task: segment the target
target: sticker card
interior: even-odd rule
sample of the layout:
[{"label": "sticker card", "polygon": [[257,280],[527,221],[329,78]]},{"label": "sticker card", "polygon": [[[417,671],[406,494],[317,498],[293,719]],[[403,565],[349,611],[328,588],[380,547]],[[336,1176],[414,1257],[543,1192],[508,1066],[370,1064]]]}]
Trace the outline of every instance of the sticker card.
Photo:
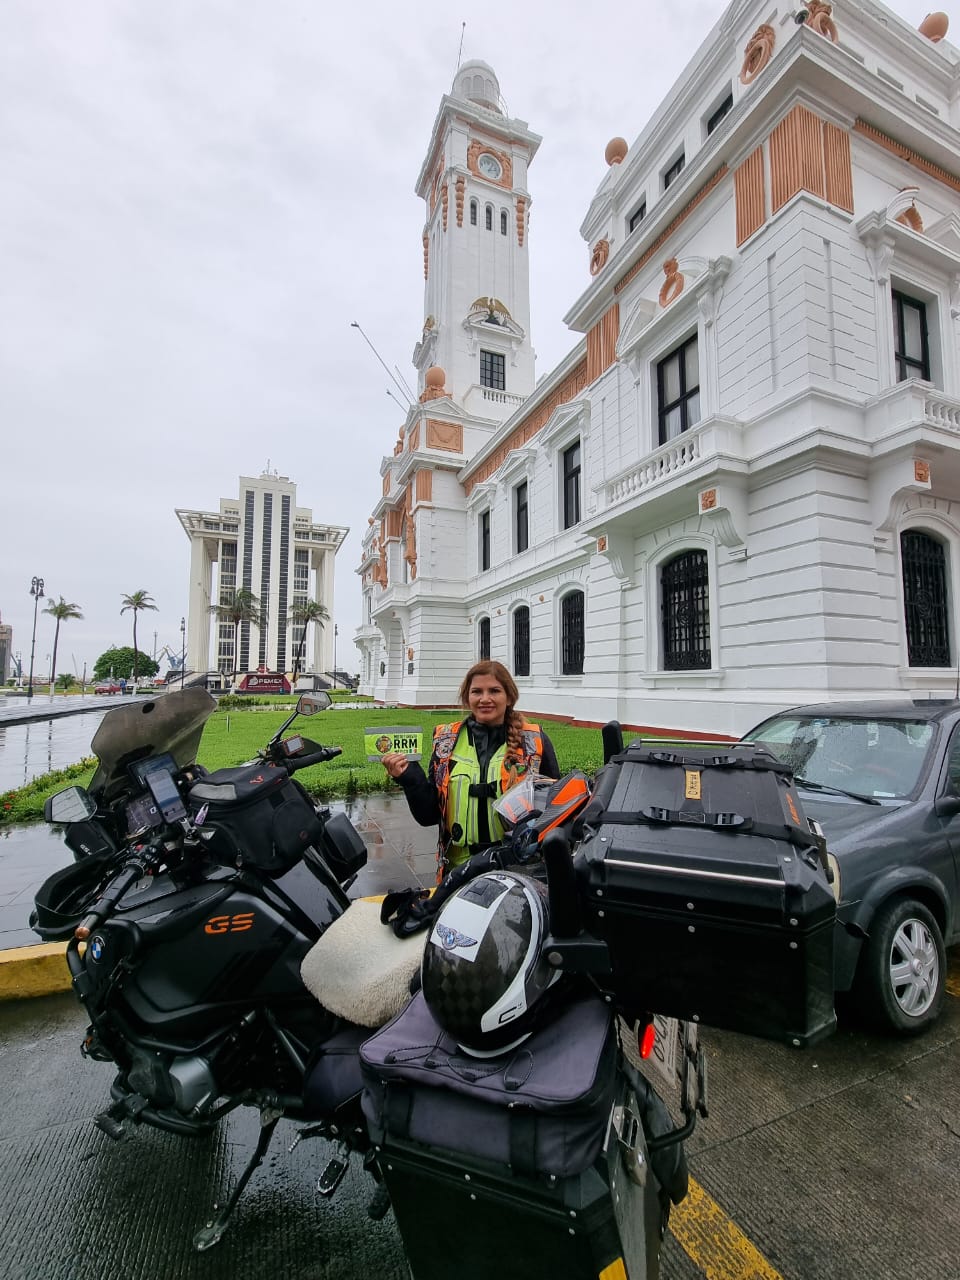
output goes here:
[{"label": "sticker card", "polygon": [[422,757],[423,726],[385,726],[364,729],[364,748],[368,761],[379,761],[384,754],[391,752],[405,754],[409,760],[418,760]]}]

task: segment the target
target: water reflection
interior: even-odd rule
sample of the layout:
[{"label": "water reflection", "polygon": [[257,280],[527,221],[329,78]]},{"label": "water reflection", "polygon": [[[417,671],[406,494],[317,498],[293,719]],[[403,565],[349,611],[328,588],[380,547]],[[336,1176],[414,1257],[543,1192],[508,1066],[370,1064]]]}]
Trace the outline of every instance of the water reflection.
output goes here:
[{"label": "water reflection", "polygon": [[36,777],[70,765],[91,754],[90,742],[105,713],[99,710],[49,720],[0,726],[0,791],[21,787]]}]

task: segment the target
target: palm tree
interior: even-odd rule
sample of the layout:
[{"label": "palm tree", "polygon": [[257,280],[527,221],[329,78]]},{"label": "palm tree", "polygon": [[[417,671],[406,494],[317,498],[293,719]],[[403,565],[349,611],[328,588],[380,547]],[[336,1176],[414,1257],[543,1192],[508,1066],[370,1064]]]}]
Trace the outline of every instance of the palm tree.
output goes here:
[{"label": "palm tree", "polygon": [[148,610],[156,611],[157,607],[149,593],[143,589],[122,597],[123,606],[120,612],[133,611],[133,637],[134,659],[132,675],[132,682],[135,690],[137,684],[139,657],[137,638],[137,618],[138,612]]},{"label": "palm tree", "polygon": [[49,600],[47,605],[43,612],[54,617],[56,621],[55,637],[53,645],[50,678],[50,691],[53,692],[55,684],[57,653],[60,626],[62,621],[73,619],[84,620],[78,604],[66,602],[61,594],[58,601]]},{"label": "palm tree", "polygon": [[308,627],[311,622],[316,624],[318,630],[322,630],[324,622],[329,621],[329,612],[326,607],[316,600],[308,599],[294,604],[290,612],[291,619],[296,623],[302,623],[303,628],[294,661],[293,670],[293,681],[295,685],[299,674],[305,644],[305,640]]},{"label": "palm tree", "polygon": [[220,603],[209,606],[209,611],[223,621],[230,622],[233,626],[233,681],[236,682],[238,653],[238,631],[241,623],[248,622],[260,628],[265,618],[265,612],[261,608],[259,599],[248,589],[240,588],[222,594]]}]

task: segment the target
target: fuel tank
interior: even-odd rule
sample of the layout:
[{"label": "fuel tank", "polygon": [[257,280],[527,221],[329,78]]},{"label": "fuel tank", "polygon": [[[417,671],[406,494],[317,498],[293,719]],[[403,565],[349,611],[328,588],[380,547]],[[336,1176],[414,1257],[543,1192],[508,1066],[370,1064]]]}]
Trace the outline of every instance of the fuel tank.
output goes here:
[{"label": "fuel tank", "polygon": [[283,883],[264,884],[228,868],[210,867],[203,881],[186,884],[168,874],[160,874],[128,894],[114,916],[90,937],[84,961],[97,1006],[112,991],[111,1000],[119,998],[141,1031],[160,1041],[176,1042],[200,1034],[209,1035],[263,1004],[280,1014],[285,1007],[317,1004],[302,985],[300,962],[328,923],[344,910],[334,893],[304,870],[284,889]]}]

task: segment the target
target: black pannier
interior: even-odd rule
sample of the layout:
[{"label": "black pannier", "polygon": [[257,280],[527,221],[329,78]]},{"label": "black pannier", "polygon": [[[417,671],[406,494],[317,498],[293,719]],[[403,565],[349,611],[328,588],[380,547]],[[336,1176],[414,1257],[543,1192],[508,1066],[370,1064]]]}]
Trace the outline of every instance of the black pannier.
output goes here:
[{"label": "black pannier", "polygon": [[[596,1280],[597,1276],[655,1275],[666,1194],[646,1161],[641,1104],[617,1070],[617,1046],[609,1008],[595,997],[574,1002],[518,1046],[495,1058],[473,1058],[460,1051],[433,1020],[421,994],[401,1014],[360,1047],[365,1087],[362,1102],[411,1271],[416,1280],[490,1280],[526,1280],[532,1274],[558,1280]],[[429,1226],[425,1226],[424,1206],[430,1206]]]},{"label": "black pannier", "polygon": [[751,745],[655,750],[634,742],[601,770],[586,819],[587,833],[575,861],[585,904],[585,927],[608,943],[613,975],[605,979],[622,1005],[639,1017],[649,1011],[802,1046],[812,1045],[835,1028],[833,969],[835,906],[823,843],[805,818],[790,770],[768,751]]},{"label": "black pannier", "polygon": [[329,869],[341,884],[358,873],[367,862],[367,850],[363,839],[345,813],[337,813],[327,818],[324,824],[322,836],[318,847]]},{"label": "black pannier", "polygon": [[212,857],[224,864],[251,867],[272,876],[282,875],[300,859],[305,848],[320,842],[323,828],[314,806],[304,791],[283,769],[265,762],[218,770],[209,774],[191,787],[188,798],[191,814],[195,820],[205,807],[201,829],[204,845]]}]

